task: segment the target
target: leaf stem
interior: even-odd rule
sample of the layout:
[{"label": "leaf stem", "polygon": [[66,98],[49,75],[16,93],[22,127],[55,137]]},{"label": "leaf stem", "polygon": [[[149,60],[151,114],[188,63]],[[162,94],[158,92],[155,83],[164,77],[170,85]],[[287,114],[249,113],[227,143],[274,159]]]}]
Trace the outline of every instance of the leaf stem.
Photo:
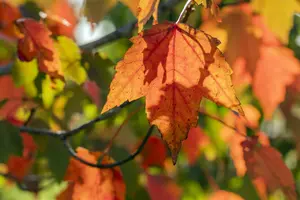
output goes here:
[{"label": "leaf stem", "polygon": [[192,4],[194,0],[187,0],[187,1],[181,12],[177,21],[176,20],[176,24],[177,24],[184,18],[187,13],[188,12],[186,12],[190,5],[191,4]]}]

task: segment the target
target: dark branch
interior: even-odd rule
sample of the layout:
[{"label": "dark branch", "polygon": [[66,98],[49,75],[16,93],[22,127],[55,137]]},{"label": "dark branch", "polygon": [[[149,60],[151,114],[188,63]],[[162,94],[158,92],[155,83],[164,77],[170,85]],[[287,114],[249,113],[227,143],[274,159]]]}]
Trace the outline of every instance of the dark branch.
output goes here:
[{"label": "dark branch", "polygon": [[111,42],[121,38],[129,37],[132,35],[132,31],[134,28],[137,22],[136,20],[132,22],[131,22],[124,26],[109,34],[99,39],[83,45],[78,46],[83,50],[87,50],[89,51],[95,48],[100,46]]},{"label": "dark branch", "polygon": [[64,144],[73,158],[91,167],[100,168],[112,168],[126,163],[134,159],[143,149],[151,134],[153,130],[154,126],[151,126],[148,130],[147,134],[138,148],[135,153],[131,154],[126,158],[122,160],[109,164],[103,164],[99,163],[95,164],[96,163],[91,163],[78,156],[73,148],[69,142],[67,138],[63,139]]},{"label": "dark branch", "polygon": [[111,117],[120,112],[122,108],[123,108],[131,103],[131,102],[126,101],[128,102],[125,102],[118,107],[112,109],[108,111],[94,119],[80,126],[69,131],[53,131],[45,129],[42,129],[24,126],[18,127],[21,132],[26,132],[30,134],[41,135],[45,135],[53,137],[62,138],[64,138],[69,137],[78,133],[82,130],[87,128],[96,123],[97,122],[105,120]]},{"label": "dark branch", "polygon": [[[127,38],[132,36],[132,32],[136,25],[137,21],[138,20],[133,20],[135,21],[130,22],[124,26],[109,34],[99,39],[83,45],[78,46],[83,50],[87,50],[89,51],[95,48],[100,46],[111,42],[121,38]],[[160,12],[171,9],[173,7],[180,1],[178,0],[168,0],[167,2],[163,3],[159,6],[159,12]]]}]

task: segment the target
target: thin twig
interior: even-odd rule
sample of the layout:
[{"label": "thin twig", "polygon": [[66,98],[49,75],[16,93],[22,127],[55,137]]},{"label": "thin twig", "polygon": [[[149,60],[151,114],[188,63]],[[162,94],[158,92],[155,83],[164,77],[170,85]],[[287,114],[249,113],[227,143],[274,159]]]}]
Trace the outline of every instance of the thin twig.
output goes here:
[{"label": "thin twig", "polygon": [[236,129],[235,127],[228,124],[216,116],[214,116],[208,113],[202,109],[200,109],[199,112],[210,118],[215,120],[221,123],[227,127],[233,130],[240,135],[246,138],[247,139],[248,137],[246,133],[243,133]]},{"label": "thin twig", "polygon": [[59,131],[52,131],[50,130],[37,128],[29,127],[24,126],[18,127],[21,132],[26,132],[30,134],[41,135],[45,135],[53,137],[61,138],[70,137],[80,132],[80,131],[89,127],[97,122],[105,120],[111,117],[120,112],[122,108],[123,108],[131,103],[131,102],[126,101],[128,102],[125,102],[118,107],[112,109],[108,111],[94,119],[80,126],[69,131],[63,131],[65,130]]},{"label": "thin twig", "polygon": [[98,160],[99,161],[100,161],[105,157],[103,156],[107,155],[110,150],[112,146],[114,141],[121,131],[123,127],[127,124],[131,117],[135,115],[138,111],[139,112],[144,105],[142,105],[137,108],[137,109],[130,113],[127,117],[119,127],[107,145],[101,156]]},{"label": "thin twig", "polygon": [[179,16],[177,22],[176,20],[176,24],[177,24],[182,21],[182,20],[185,16],[187,13],[187,11],[191,4],[193,4],[194,0],[187,0],[187,1]]},{"label": "thin twig", "polygon": [[68,138],[63,139],[64,144],[68,151],[74,159],[75,159],[91,167],[98,168],[112,168],[126,163],[134,159],[143,149],[151,134],[153,130],[154,126],[151,126],[148,130],[147,134],[146,135],[138,149],[137,149],[135,153],[131,154],[126,158],[122,160],[114,162],[115,163],[105,164],[97,163],[97,164],[87,161],[82,158],[79,157],[71,145],[68,140]]}]

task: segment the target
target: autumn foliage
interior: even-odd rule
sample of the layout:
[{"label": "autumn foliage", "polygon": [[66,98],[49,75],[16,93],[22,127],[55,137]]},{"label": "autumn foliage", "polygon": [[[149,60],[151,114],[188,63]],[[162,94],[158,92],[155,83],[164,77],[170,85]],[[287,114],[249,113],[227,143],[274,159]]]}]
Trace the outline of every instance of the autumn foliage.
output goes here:
[{"label": "autumn foliage", "polygon": [[149,199],[154,200],[204,199],[213,200],[277,200],[282,199],[299,200],[300,145],[299,128],[300,39],[300,2],[296,0],[283,1],[259,0],[90,0],[78,2],[67,0],[32,1],[18,0],[1,0],[0,6],[0,199],[115,200]]}]

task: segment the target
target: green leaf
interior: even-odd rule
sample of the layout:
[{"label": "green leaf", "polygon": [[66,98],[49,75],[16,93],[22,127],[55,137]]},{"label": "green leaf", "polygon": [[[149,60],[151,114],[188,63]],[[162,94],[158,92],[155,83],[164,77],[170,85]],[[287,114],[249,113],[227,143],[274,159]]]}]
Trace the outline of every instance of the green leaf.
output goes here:
[{"label": "green leaf", "polygon": [[51,107],[52,104],[56,95],[63,90],[64,86],[64,82],[63,82],[60,80],[59,79],[51,80],[50,76],[47,75],[42,81],[42,98],[44,106],[47,108]]},{"label": "green leaf", "polygon": [[63,36],[58,36],[56,44],[55,42],[55,46],[59,53],[63,71],[66,79],[69,80],[73,81],[78,84],[80,84],[84,83],[87,78],[87,74],[85,70],[81,65],[81,55],[80,50],[76,44],[72,40],[68,38]]},{"label": "green leaf", "polygon": [[33,60],[29,62],[23,62],[18,59],[16,59],[15,63],[12,70],[12,74],[14,82],[17,86],[21,86],[29,84],[33,83],[38,74],[38,65],[36,59]]},{"label": "green leaf", "polygon": [[63,180],[69,162],[70,156],[66,148],[61,141],[56,138],[50,137],[49,136],[47,148],[45,154],[47,156],[48,160],[49,167],[57,181],[60,182]]},{"label": "green leaf", "polygon": [[1,136],[0,143],[0,163],[6,163],[10,155],[12,154],[21,156],[22,154],[23,145],[22,144],[22,139],[20,136],[18,128],[15,127],[6,121],[0,121],[0,132]]}]

